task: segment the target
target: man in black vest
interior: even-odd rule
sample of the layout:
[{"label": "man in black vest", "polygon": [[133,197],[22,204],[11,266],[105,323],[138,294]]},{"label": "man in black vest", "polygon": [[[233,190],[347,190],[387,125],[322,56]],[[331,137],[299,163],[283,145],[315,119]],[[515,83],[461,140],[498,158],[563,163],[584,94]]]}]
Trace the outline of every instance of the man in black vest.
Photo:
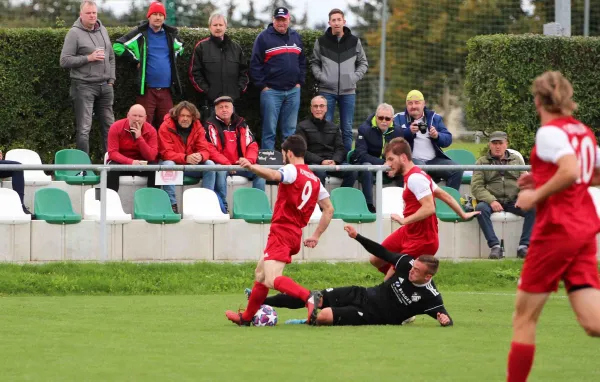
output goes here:
[{"label": "man in black vest", "polygon": [[327,99],[328,109],[326,117],[327,121],[333,121],[336,102],[339,106],[340,124],[344,147],[347,152],[352,149],[352,131],[355,103],[355,96],[356,84],[365,74],[368,68],[367,59],[359,38],[351,34],[350,28],[345,27],[344,13],[338,9],[334,9],[329,12],[329,28],[315,43],[312,57],[310,61],[312,71],[319,84],[319,93]]}]

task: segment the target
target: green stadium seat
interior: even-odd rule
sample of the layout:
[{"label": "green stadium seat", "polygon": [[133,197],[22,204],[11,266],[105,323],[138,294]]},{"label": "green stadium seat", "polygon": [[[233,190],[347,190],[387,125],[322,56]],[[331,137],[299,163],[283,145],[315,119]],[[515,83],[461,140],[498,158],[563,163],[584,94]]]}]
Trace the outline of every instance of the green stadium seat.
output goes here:
[{"label": "green stadium seat", "polygon": [[[461,149],[451,149],[444,152],[451,159],[460,165],[475,165],[476,161],[475,156],[469,151]],[[472,171],[464,171],[461,183],[464,184],[470,184],[472,176]]]},{"label": "green stadium seat", "polygon": [[195,185],[199,183],[200,182],[200,178],[197,178],[189,176],[184,176],[183,181],[183,185]]},{"label": "green stadium seat", "polygon": [[169,198],[166,192],[162,189],[150,188],[143,188],[137,190],[134,195],[134,219],[143,219],[152,224],[167,224],[176,223],[181,220],[181,215],[173,212]]},{"label": "green stadium seat", "polygon": [[[435,200],[436,208],[436,214],[438,219],[445,222],[460,222],[465,221],[458,216],[446,203],[438,199]],[[460,194],[456,189],[444,186],[440,187],[449,194],[460,204]]]},{"label": "green stadium seat", "polygon": [[51,224],[73,224],[78,223],[82,220],[82,216],[74,212],[72,206],[71,201],[67,193],[63,190],[55,188],[45,188],[36,190],[34,202],[34,212],[37,220],[43,220]]},{"label": "green stadium seat", "polygon": [[262,223],[270,223],[273,215],[268,198],[265,192],[261,190],[252,188],[238,188],[233,195],[233,219],[242,219],[249,223],[259,224]]},{"label": "green stadium seat", "polygon": [[349,164],[351,164],[351,160],[352,156],[355,151],[354,149],[352,150],[350,150],[347,154],[346,162]]},{"label": "green stadium seat", "polygon": [[352,223],[361,223],[374,222],[376,219],[376,214],[369,212],[363,193],[359,190],[355,188],[345,187],[340,187],[331,191],[331,199],[334,209],[334,214],[332,218],[341,219],[345,222]]},{"label": "green stadium seat", "polygon": [[[56,170],[54,176],[56,181],[64,181],[68,184],[73,185],[97,185],[100,181],[100,176],[91,171],[87,171],[85,176],[76,175],[82,171],[79,170]],[[58,151],[55,155],[55,164],[91,164],[91,161],[88,155],[84,151],[73,149],[66,149]]]}]

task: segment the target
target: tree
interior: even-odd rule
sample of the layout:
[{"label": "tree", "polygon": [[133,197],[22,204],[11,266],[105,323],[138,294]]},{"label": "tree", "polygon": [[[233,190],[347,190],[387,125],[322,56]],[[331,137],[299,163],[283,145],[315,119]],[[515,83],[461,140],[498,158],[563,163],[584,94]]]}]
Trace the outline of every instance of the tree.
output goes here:
[{"label": "tree", "polygon": [[269,0],[269,1],[268,5],[263,8],[262,12],[267,16],[264,17],[267,17],[265,21],[268,23],[271,23],[273,13],[275,9],[279,7],[283,7],[287,8],[291,15],[293,16],[293,12],[292,12],[294,8],[287,0]]},{"label": "tree", "polygon": [[229,1],[226,6],[227,6],[227,14],[226,12],[227,20],[227,26],[231,28],[238,28],[243,26],[243,25],[241,21],[242,20],[234,19],[234,15],[237,8],[237,5],[235,4],[235,0],[229,0]]},{"label": "tree", "polygon": [[254,6],[254,2],[255,1],[251,0],[249,2],[249,8],[248,12],[244,13],[242,13],[241,22],[243,26],[250,28],[258,28],[262,26],[263,22],[259,19],[256,16]]},{"label": "tree", "polygon": [[306,3],[305,6],[305,10],[303,15],[301,19],[300,19],[295,23],[295,27],[298,29],[308,29],[308,3]]}]

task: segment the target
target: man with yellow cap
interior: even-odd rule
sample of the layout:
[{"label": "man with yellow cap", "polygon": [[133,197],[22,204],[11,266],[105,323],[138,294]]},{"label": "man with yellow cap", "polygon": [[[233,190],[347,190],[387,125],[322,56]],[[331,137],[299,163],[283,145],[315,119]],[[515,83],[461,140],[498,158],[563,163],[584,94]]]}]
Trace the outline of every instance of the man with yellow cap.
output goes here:
[{"label": "man with yellow cap", "polygon": [[[458,165],[453,161],[444,153],[442,149],[451,145],[452,141],[452,135],[445,126],[442,117],[433,111],[426,108],[423,94],[418,90],[412,90],[407,94],[406,103],[406,108],[404,112],[399,113],[394,116],[394,126],[403,130],[403,136],[410,145],[415,165]],[[458,190],[461,183],[463,171],[449,170],[447,171],[430,171],[429,173],[432,178],[445,180],[447,185]]]}]

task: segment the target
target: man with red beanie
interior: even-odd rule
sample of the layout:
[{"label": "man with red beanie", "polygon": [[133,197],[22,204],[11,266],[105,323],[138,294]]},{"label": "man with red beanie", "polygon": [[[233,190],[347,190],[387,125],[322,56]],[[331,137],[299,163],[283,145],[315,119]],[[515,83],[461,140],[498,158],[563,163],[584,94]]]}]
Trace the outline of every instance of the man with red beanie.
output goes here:
[{"label": "man with red beanie", "polygon": [[116,56],[124,59],[137,68],[138,73],[137,80],[138,90],[137,103],[141,104],[146,110],[148,122],[158,129],[164,117],[173,106],[172,94],[176,93],[181,94],[182,90],[176,68],[176,59],[183,51],[183,44],[177,39],[178,29],[164,24],[166,16],[165,6],[159,2],[152,2],[147,13],[147,20],[116,41],[113,46]]}]

